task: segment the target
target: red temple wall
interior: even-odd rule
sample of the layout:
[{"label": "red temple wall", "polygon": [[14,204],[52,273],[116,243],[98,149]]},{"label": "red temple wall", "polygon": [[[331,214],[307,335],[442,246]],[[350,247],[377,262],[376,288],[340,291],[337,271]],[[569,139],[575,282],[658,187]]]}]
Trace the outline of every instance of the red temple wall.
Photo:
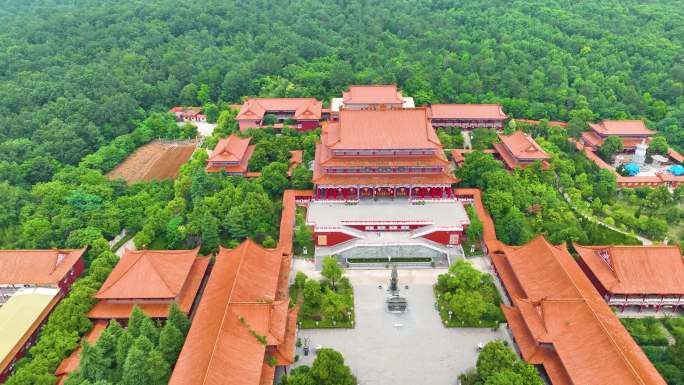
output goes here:
[{"label": "red temple wall", "polygon": [[300,131],[307,131],[312,130],[320,126],[320,125],[319,121],[300,121]]},{"label": "red temple wall", "polygon": [[578,258],[576,261],[581,269],[584,273],[589,279],[597,290],[601,296],[604,300],[606,295],[607,291],[600,282],[591,270],[581,258]]},{"label": "red temple wall", "polygon": [[80,258],[74,265],[70,271],[59,283],[58,285],[61,290],[64,294],[68,293],[73,282],[83,273],[85,265],[83,259],[84,258]]},{"label": "red temple wall", "polygon": [[424,234],[423,238],[445,245],[448,245],[451,237],[451,235],[458,235],[458,240],[456,244],[461,244],[463,236],[463,231],[436,231],[425,235]]},{"label": "red temple wall", "polygon": [[[352,236],[341,232],[315,232],[314,237],[314,242],[316,246],[333,246],[343,242],[356,238]],[[323,235],[327,236],[327,244],[323,245],[319,244],[319,235]]]}]

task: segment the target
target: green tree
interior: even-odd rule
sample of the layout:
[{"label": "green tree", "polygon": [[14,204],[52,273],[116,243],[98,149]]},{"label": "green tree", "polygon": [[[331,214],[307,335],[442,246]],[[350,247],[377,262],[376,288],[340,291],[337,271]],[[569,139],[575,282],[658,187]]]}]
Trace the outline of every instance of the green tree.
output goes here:
[{"label": "green tree", "polygon": [[343,272],[342,271],[338,264],[337,258],[333,256],[326,256],[324,259],[322,264],[321,275],[329,281],[332,287],[335,292],[337,289],[337,284],[342,277]]},{"label": "green tree", "polygon": [[610,136],[605,139],[598,151],[598,153],[605,161],[610,163],[615,155],[623,151],[624,145],[620,137]]},{"label": "green tree", "polygon": [[476,366],[480,378],[486,383],[489,378],[498,372],[513,368],[513,366],[517,359],[516,354],[501,341],[497,340],[486,344],[484,348],[479,354]]},{"label": "green tree", "polygon": [[667,156],[669,148],[666,138],[662,136],[655,136],[648,144],[647,155],[651,156],[656,154],[660,155]]},{"label": "green tree", "polygon": [[340,353],[332,349],[324,348],[318,352],[316,357],[309,372],[310,376],[316,385],[356,385],[357,381],[351,372],[350,368],[344,364],[344,359]]},{"label": "green tree", "polygon": [[150,385],[166,385],[168,381],[171,372],[170,365],[159,351],[154,349],[147,355],[145,365],[146,373],[145,373]]},{"label": "green tree", "polygon": [[305,304],[311,307],[316,307],[320,306],[322,299],[322,295],[320,283],[318,281],[310,279],[306,281],[304,288],[303,293]]},{"label": "green tree", "polygon": [[464,185],[479,188],[484,188],[484,180],[483,175],[491,171],[501,170],[502,166],[501,162],[494,159],[494,157],[490,154],[485,154],[478,151],[466,154],[464,162],[460,168],[456,172],[456,176],[461,179]]},{"label": "green tree", "polygon": [[144,313],[138,306],[134,306],[128,321],[128,325],[127,329],[129,333],[130,333],[132,337],[137,338],[141,333],[143,324],[148,317]]},{"label": "green tree", "polygon": [[217,123],[217,122],[219,115],[219,109],[217,105],[213,103],[206,103],[203,107],[203,111],[205,116],[208,123]]},{"label": "green tree", "polygon": [[298,165],[293,169],[291,177],[291,185],[293,189],[310,189],[312,186],[311,180],[312,178],[312,171],[303,165]]},{"label": "green tree", "polygon": [[277,123],[278,120],[276,115],[271,114],[267,114],[263,117],[262,122],[262,124],[265,126],[272,126]]},{"label": "green tree", "polygon": [[167,320],[167,323],[169,323],[176,327],[182,334],[184,337],[188,333],[190,326],[190,322],[186,314],[180,309],[176,303],[172,303],[169,308],[169,312]]},{"label": "green tree", "polygon": [[196,99],[201,103],[199,104],[205,105],[210,102],[211,98],[209,85],[205,84],[202,84],[197,92],[197,94]]},{"label": "green tree", "polygon": [[281,195],[288,185],[288,178],[287,173],[288,167],[287,163],[273,162],[262,169],[260,180],[264,189],[273,197]]},{"label": "green tree", "polygon": [[120,384],[123,385],[137,385],[150,383],[148,364],[147,358],[150,353],[142,350],[134,344],[130,349],[127,355],[123,368]]},{"label": "green tree", "polygon": [[169,322],[167,322],[162,329],[160,333],[158,349],[165,359],[167,363],[174,364],[178,358],[184,342],[184,337],[180,330],[176,326]]}]

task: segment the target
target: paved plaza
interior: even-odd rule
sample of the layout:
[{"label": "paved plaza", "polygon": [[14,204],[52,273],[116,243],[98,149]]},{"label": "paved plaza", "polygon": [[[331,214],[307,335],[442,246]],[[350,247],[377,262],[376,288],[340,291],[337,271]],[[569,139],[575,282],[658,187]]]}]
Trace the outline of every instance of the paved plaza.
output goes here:
[{"label": "paved plaza", "polygon": [[[508,339],[505,327],[496,332],[489,329],[448,329],[443,327],[434,306],[435,302],[432,287],[437,278],[446,269],[425,269],[409,270],[399,269],[399,282],[401,286],[401,294],[407,298],[409,306],[408,312],[400,315],[387,313],[385,307],[386,290],[391,270],[347,270],[345,273],[353,284],[355,293],[356,329],[333,329],[299,330],[299,338],[308,338],[312,352],[317,345],[335,349],[343,354],[346,362],[357,377],[360,385],[414,385],[418,384],[445,385],[456,384],[458,375],[476,364],[477,357],[476,344],[497,339]],[[311,263],[298,260],[295,264],[295,269],[304,271],[311,277],[317,277]],[[294,365],[310,365],[315,357],[313,352],[306,358],[299,348],[300,361]]]}]

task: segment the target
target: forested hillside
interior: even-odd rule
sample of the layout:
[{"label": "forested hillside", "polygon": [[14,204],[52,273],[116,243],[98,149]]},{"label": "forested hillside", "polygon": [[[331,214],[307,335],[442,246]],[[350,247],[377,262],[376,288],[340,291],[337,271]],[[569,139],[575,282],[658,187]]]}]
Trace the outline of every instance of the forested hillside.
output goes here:
[{"label": "forested hillside", "polygon": [[[351,83],[396,83],[419,102],[501,102],[509,114],[517,117],[567,119],[575,112],[602,118],[644,117],[665,133],[672,145],[684,146],[684,9],[680,1],[564,1],[560,0],[422,1],[247,1],[201,0],[181,3],[176,0],[117,1],[99,0],[8,0],[0,12],[0,179],[24,186],[49,179],[62,164],[76,164],[84,156],[116,136],[131,130],[148,110],[166,110],[170,105],[239,100],[243,95],[314,96],[327,100]],[[207,92],[196,96],[204,84]]]}]

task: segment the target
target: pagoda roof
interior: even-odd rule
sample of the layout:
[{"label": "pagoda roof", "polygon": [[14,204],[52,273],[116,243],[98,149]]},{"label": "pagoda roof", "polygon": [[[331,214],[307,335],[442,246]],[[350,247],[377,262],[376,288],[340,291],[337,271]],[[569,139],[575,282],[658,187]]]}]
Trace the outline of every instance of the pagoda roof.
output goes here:
[{"label": "pagoda roof", "polygon": [[390,85],[350,85],[348,91],[343,92],[343,102],[346,104],[403,104],[404,100],[401,93],[397,89],[396,85],[392,84]]},{"label": "pagoda roof", "polygon": [[[257,145],[249,145],[251,137],[243,138],[236,135],[231,135],[227,138],[221,139],[217,144],[211,155],[207,161],[206,171],[211,172],[217,172],[223,170],[232,173],[243,173],[247,172],[249,161]],[[215,165],[214,162],[230,162],[236,164],[231,164]]]},{"label": "pagoda roof", "polygon": [[629,136],[636,135],[649,136],[654,134],[655,132],[647,128],[642,120],[603,120],[597,124],[589,123],[590,128],[601,136]]},{"label": "pagoda roof", "polygon": [[94,297],[98,299],[172,299],[178,297],[186,282],[192,267],[198,257],[199,247],[191,250],[144,250],[136,251],[126,250],[124,254]]},{"label": "pagoda roof", "polygon": [[321,119],[322,103],[314,98],[249,98],[242,106],[235,120],[260,120],[271,111],[293,111],[294,114],[293,118],[299,120],[317,120]]},{"label": "pagoda roof", "polygon": [[[298,307],[288,309],[289,299],[280,292],[281,280],[287,281],[287,274],[281,274],[284,256],[280,249],[267,250],[250,240],[246,240],[236,248],[231,250],[221,248],[196,313],[190,330],[170,380],[169,385],[202,384],[220,384],[251,385],[265,383],[273,383],[275,371],[264,369],[268,361],[267,349],[274,352],[278,365],[288,365],[294,362],[294,337]],[[266,344],[262,344],[255,335],[265,336]]]},{"label": "pagoda roof", "polygon": [[[670,294],[677,295],[684,294],[684,263],[679,247],[662,245],[642,246],[620,246],[616,245],[600,246],[582,246],[574,244],[575,249],[580,257],[608,291],[615,294]],[[601,254],[605,255],[606,259],[602,258]]]},{"label": "pagoda roof", "polygon": [[551,158],[537,143],[531,136],[521,131],[517,131],[509,135],[500,134],[498,135],[502,143],[516,159],[523,160],[547,160]]},{"label": "pagoda roof", "polygon": [[338,149],[441,149],[441,144],[430,122],[427,109],[423,108],[413,109],[377,110],[340,110],[339,122],[331,122],[324,126],[326,145],[331,148]]},{"label": "pagoda roof", "polygon": [[79,249],[59,249],[37,250],[0,250],[0,285],[10,285],[14,284],[19,285],[47,285],[56,286],[66,275],[81,258],[85,254],[86,248]]},{"label": "pagoda roof", "polygon": [[[563,246],[552,246],[541,236],[520,247],[500,245],[499,250],[490,250],[495,268],[511,298],[512,306],[503,306],[504,313],[524,359],[530,363],[543,365],[554,385],[576,384],[597,385],[616,383],[627,385],[666,384],[655,368],[599,294],[568,252]],[[547,343],[552,349],[546,348]]]},{"label": "pagoda roof", "polygon": [[507,115],[503,111],[502,106],[498,104],[434,104],[430,106],[432,119],[506,119]]},{"label": "pagoda roof", "polygon": [[242,138],[236,135],[230,135],[229,137],[221,139],[217,144],[208,161],[240,162],[244,158],[250,143],[251,137]]}]

